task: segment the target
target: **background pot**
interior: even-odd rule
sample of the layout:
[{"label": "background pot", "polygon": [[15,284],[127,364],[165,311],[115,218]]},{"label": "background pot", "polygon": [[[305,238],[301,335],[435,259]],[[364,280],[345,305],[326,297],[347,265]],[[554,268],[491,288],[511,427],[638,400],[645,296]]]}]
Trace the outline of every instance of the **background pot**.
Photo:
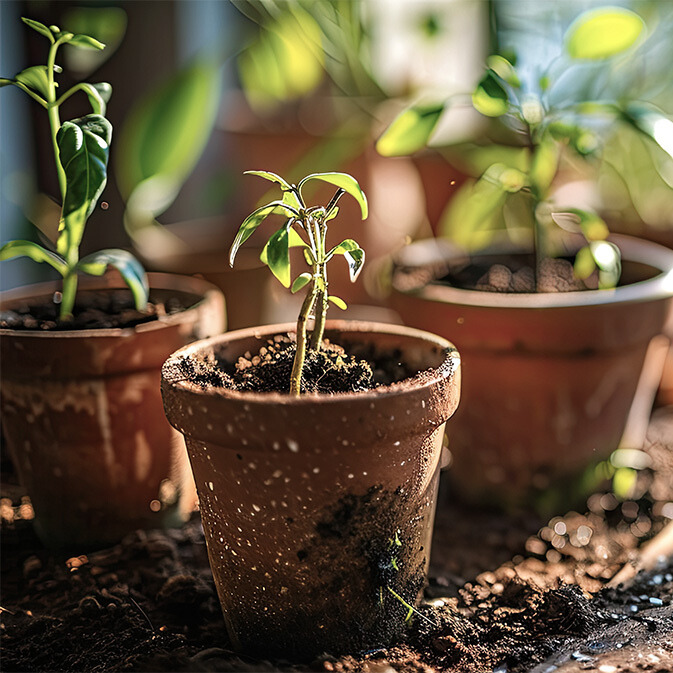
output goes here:
[{"label": "background pot", "polygon": [[385,645],[400,629],[425,580],[444,426],[458,404],[460,369],[458,353],[443,339],[405,327],[329,321],[326,337],[352,350],[391,352],[417,371],[433,367],[432,372],[409,382],[355,394],[290,396],[277,394],[239,393],[221,389],[205,391],[185,381],[177,365],[181,358],[213,354],[231,363],[247,351],[256,352],[271,336],[293,330],[293,325],[279,325],[230,333],[181,349],[164,364],[162,388],[168,420],[184,434],[197,485],[209,557],[232,645],[259,654],[305,658],[324,652],[353,651]]},{"label": "background pot", "polygon": [[621,248],[625,276],[633,283],[613,290],[544,294],[508,294],[464,290],[433,282],[410,290],[424,262],[446,269],[453,254],[433,241],[419,242],[404,250],[396,262],[402,272],[395,279],[391,302],[406,324],[451,336],[461,353],[464,368],[462,404],[452,423],[450,447],[454,460],[449,474],[454,485],[464,496],[501,505],[529,502],[534,496],[542,508],[551,509],[582,491],[580,477],[588,466],[607,457],[617,446],[622,434],[650,340],[663,330],[673,292],[673,252],[657,245],[618,235],[612,239]]},{"label": "background pot", "polygon": [[[181,524],[194,506],[194,489],[181,440],[165,420],[160,393],[160,367],[171,352],[191,341],[220,332],[224,326],[224,305],[221,293],[211,285],[197,279],[150,273],[151,298],[178,297],[188,309],[132,328],[40,332],[0,329],[2,420],[6,444],[22,484],[31,498],[36,515],[36,530],[46,545],[57,548],[92,547],[110,544],[137,528]],[[0,303],[2,310],[52,297],[60,284],[44,283],[2,293]],[[79,294],[126,287],[116,275],[99,278],[81,278]]]}]

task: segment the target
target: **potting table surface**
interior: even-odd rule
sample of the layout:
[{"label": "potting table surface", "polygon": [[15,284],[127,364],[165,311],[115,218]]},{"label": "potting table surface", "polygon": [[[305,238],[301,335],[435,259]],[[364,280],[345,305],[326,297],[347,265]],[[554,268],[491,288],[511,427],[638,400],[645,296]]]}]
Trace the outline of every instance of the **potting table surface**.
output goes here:
[{"label": "potting table surface", "polygon": [[458,504],[443,483],[438,506],[430,578],[424,601],[401,641],[391,648],[337,658],[326,655],[309,663],[259,661],[251,657],[239,658],[231,652],[208,565],[202,529],[197,514],[181,530],[134,532],[114,547],[77,557],[56,556],[43,549],[33,533],[31,505],[13,481],[11,469],[4,469],[2,491],[2,595],[1,599],[2,671],[356,671],[386,673],[397,671],[496,673],[520,671],[543,673],[592,670],[607,673],[628,671],[673,672],[673,558],[662,556],[656,565],[613,589],[606,584],[626,564],[637,563],[647,545],[673,518],[673,408],[661,408],[651,418],[646,449],[653,464],[639,472],[633,498],[620,502],[606,490],[589,497],[585,513],[571,512],[548,519],[531,513],[508,514]]}]

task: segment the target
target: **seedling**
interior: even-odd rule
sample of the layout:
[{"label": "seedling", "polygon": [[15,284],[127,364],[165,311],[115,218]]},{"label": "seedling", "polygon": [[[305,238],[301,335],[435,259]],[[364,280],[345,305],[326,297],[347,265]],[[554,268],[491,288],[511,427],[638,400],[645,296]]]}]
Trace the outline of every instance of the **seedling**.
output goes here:
[{"label": "seedling", "polygon": [[[253,211],[242,223],[231,248],[229,261],[232,267],[239,248],[271,213],[284,215],[287,219],[268,240],[261,254],[261,259],[283,285],[294,293],[307,288],[297,321],[296,336],[297,347],[291,374],[290,395],[300,395],[302,371],[307,349],[317,350],[321,348],[327,311],[330,301],[343,310],[347,304],[340,298],[328,293],[327,264],[337,255],[343,256],[348,265],[351,283],[356,280],[364,264],[365,252],[354,239],[347,239],[328,250],[326,242],[328,222],[337,216],[339,199],[348,192],[359,204],[363,221],[368,216],[368,207],[366,196],[355,179],[348,174],[335,172],[310,174],[302,179],[297,185],[291,184],[277,174],[265,171],[247,171],[246,174],[255,175],[280,185],[283,194],[281,200],[271,202]],[[320,181],[336,186],[337,190],[326,206],[307,206],[302,191],[305,185],[312,181]],[[301,273],[292,280],[289,251],[290,247],[301,247],[310,271]],[[308,323],[312,314],[314,321],[309,343]]]},{"label": "seedling", "polygon": [[[24,240],[10,241],[0,248],[0,260],[23,256],[51,265],[63,278],[60,308],[60,320],[72,319],[79,272],[101,277],[110,265],[118,270],[131,291],[138,311],[144,309],[147,303],[148,287],[145,273],[138,261],[129,252],[118,249],[105,249],[80,259],[79,249],[87,221],[94,209],[107,181],[107,166],[113,126],[104,116],[111,92],[109,83],[78,83],[58,97],[55,76],[63,70],[56,64],[56,56],[60,45],[69,44],[76,47],[102,50],[106,46],[92,37],[60,30],[56,25],[48,27],[37,21],[23,18],[24,23],[47,38],[50,44],[46,65],[32,66],[20,72],[12,79],[0,78],[0,86],[14,85],[22,90],[47,110],[62,205],[55,250],[48,249],[32,241]],[[76,92],[83,92],[87,97],[93,113],[61,124],[59,107]]]},{"label": "seedling", "polygon": [[[597,269],[600,287],[613,287],[618,281],[621,270],[619,250],[605,239],[609,233],[605,222],[595,213],[575,208],[560,208],[552,202],[552,187],[559,170],[562,153],[566,147],[577,157],[589,160],[597,156],[604,139],[600,131],[613,129],[616,122],[625,122],[651,138],[673,156],[670,139],[673,123],[653,106],[640,102],[627,101],[623,94],[613,93],[609,86],[621,74],[618,68],[610,68],[610,59],[625,54],[638,43],[645,28],[643,20],[635,13],[625,8],[607,7],[583,12],[565,34],[563,54],[555,61],[518,68],[514,55],[491,55],[482,78],[471,97],[474,108],[487,117],[500,118],[499,135],[508,128],[510,143],[494,143],[485,148],[484,158],[497,156],[499,160],[489,165],[475,184],[467,184],[454,198],[445,213],[444,230],[453,239],[470,245],[496,226],[522,227],[532,232],[538,262],[552,253],[549,242],[554,225],[584,234],[586,244],[575,257],[575,276],[585,279]],[[398,116],[376,144],[379,152],[386,156],[408,154],[434,143],[433,136],[444,113],[456,103],[458,96],[444,100],[413,105]],[[580,70],[575,72],[575,83],[566,75],[571,68],[589,68],[591,63],[605,64],[591,72],[598,90],[592,97],[591,88]],[[473,156],[477,159],[481,148],[474,147]]]}]

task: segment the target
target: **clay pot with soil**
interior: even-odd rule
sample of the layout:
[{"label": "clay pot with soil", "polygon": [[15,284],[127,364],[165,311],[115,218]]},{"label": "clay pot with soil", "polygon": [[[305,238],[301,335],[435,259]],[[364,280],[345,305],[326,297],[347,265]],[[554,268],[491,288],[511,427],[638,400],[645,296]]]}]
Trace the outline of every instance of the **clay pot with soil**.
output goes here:
[{"label": "clay pot with soil", "polygon": [[171,356],[162,369],[162,387],[167,417],[184,434],[196,482],[209,557],[231,642],[239,650],[277,656],[307,658],[324,652],[343,653],[384,646],[404,628],[425,582],[445,423],[459,403],[460,357],[446,340],[408,328],[336,321],[327,323],[325,337],[356,358],[367,358],[383,384],[357,392],[315,393],[293,396],[286,393],[228,389],[214,374],[200,375],[195,363],[210,361],[227,373],[263,359],[292,335],[293,325],[241,330],[190,345]]},{"label": "clay pot with soil", "polygon": [[[74,324],[59,325],[52,297],[59,287],[56,283],[44,283],[1,293],[0,300],[3,321],[0,336],[2,427],[8,451],[36,512],[36,529],[44,543],[54,548],[92,548],[112,544],[134,529],[181,525],[195,506],[195,491],[183,445],[163,414],[160,390],[160,367],[171,352],[197,339],[220,333],[224,325],[224,305],[221,293],[213,286],[199,279],[161,274],[150,274],[149,309],[140,314],[134,310],[131,294],[119,278],[111,275],[82,281],[75,308]],[[82,323],[88,313],[91,324]]]},{"label": "clay pot with soil", "polygon": [[455,488],[470,498],[511,505],[536,500],[541,507],[572,506],[572,500],[595,483],[594,466],[618,447],[650,340],[661,332],[669,314],[673,289],[673,252],[653,243],[616,235],[610,239],[622,251],[623,279],[615,289],[534,293],[492,292],[460,287],[471,274],[473,283],[495,263],[506,262],[516,271],[522,260],[493,253],[475,257],[469,262],[452,247],[433,240],[414,243],[398,256],[391,301],[407,325],[451,336],[462,355],[464,367],[462,404],[452,423],[450,446],[453,460],[450,472]]}]

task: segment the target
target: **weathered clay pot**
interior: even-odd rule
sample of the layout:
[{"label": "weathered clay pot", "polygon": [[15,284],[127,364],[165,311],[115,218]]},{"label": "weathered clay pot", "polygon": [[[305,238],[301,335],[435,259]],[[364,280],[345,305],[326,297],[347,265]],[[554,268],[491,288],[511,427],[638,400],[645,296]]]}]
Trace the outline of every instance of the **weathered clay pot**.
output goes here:
[{"label": "weathered clay pot", "polygon": [[432,335],[402,327],[337,321],[328,323],[326,337],[347,347],[390,352],[417,371],[432,369],[409,380],[366,392],[294,397],[272,393],[243,393],[220,389],[204,390],[185,380],[176,364],[182,358],[213,353],[231,363],[247,351],[256,352],[271,336],[294,330],[290,324],[234,332],[182,348],[164,364],[162,386],[167,417],[185,438],[196,481],[210,561],[232,644],[238,649],[265,655],[305,658],[324,652],[339,653],[386,645],[400,630],[425,581],[445,422],[459,403],[460,358],[449,342]]},{"label": "weathered clay pot", "polygon": [[[2,423],[8,451],[35,510],[37,531],[47,546],[58,548],[89,548],[113,543],[134,529],[180,524],[195,505],[194,488],[181,439],[165,420],[160,393],[160,367],[171,352],[191,341],[218,333],[224,328],[224,305],[221,293],[208,283],[192,278],[150,273],[151,296],[166,298],[177,295],[190,309],[130,328],[40,332],[0,329]],[[44,283],[2,293],[0,307],[6,309],[52,296],[59,287],[57,283]],[[80,294],[96,290],[125,287],[117,277],[97,279],[81,278]]]},{"label": "weathered clay pot", "polygon": [[424,261],[444,268],[451,263],[452,253],[431,240],[410,245],[397,261],[400,273],[396,274],[391,302],[406,324],[450,336],[461,352],[464,370],[462,404],[453,422],[449,447],[454,459],[449,474],[455,488],[468,498],[491,501],[503,506],[530,503],[534,498],[543,509],[569,505],[572,498],[581,495],[580,475],[591,465],[607,457],[620,441],[650,340],[663,330],[673,293],[673,252],[657,245],[627,237],[613,237],[622,252],[625,276],[631,284],[609,290],[535,294],[496,293],[464,290],[433,282],[410,290]]}]

